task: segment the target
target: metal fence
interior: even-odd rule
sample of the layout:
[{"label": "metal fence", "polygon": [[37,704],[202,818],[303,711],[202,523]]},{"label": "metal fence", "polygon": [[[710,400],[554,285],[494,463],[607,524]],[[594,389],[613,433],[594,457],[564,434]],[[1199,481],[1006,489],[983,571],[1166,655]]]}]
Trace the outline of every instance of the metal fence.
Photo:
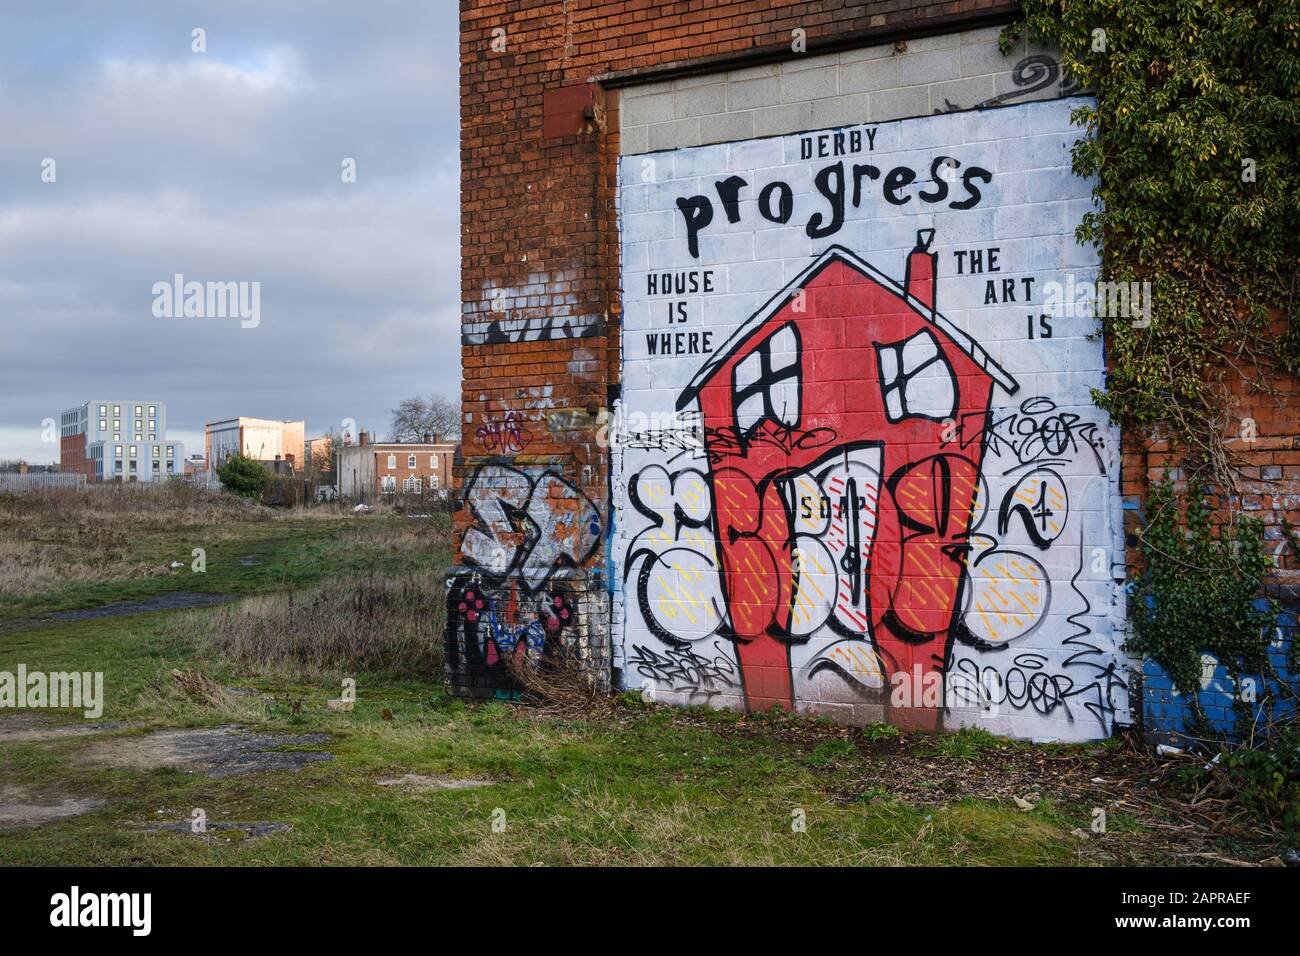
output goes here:
[{"label": "metal fence", "polygon": [[84,474],[68,473],[42,473],[0,473],[0,492],[20,493],[31,491],[41,491],[55,489],[70,489],[83,490],[88,482]]}]

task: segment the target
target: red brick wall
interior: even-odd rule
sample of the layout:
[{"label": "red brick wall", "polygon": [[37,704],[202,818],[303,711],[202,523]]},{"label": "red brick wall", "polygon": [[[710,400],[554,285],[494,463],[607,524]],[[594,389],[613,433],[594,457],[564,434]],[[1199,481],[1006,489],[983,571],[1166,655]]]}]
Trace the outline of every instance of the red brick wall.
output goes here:
[{"label": "red brick wall", "polygon": [[[429,477],[436,477],[439,489],[447,487],[451,473],[451,452],[425,446],[417,447],[395,445],[391,447],[380,445],[374,448],[375,468],[375,493],[383,493],[383,479],[387,476],[393,476],[396,494],[403,494],[403,483],[406,479],[417,476],[421,478],[423,493],[429,493]],[[395,466],[390,468],[388,464],[390,454],[394,456]],[[409,466],[410,455],[415,455],[415,468]],[[431,466],[431,460],[436,463]]]},{"label": "red brick wall", "polygon": [[[1226,447],[1240,469],[1237,489],[1214,488],[1211,503],[1218,506],[1220,519],[1239,512],[1264,522],[1267,550],[1273,555],[1277,568],[1272,582],[1283,596],[1300,598],[1300,563],[1287,541],[1285,525],[1300,529],[1300,404],[1300,382],[1288,375],[1275,375],[1267,379],[1265,388],[1230,369],[1223,378],[1227,388],[1228,420],[1224,432]],[[1129,428],[1123,435],[1121,490],[1126,503],[1125,517],[1130,575],[1142,569],[1134,535],[1144,515],[1143,504],[1152,484],[1169,477],[1180,492],[1187,490],[1188,471],[1181,452],[1171,449],[1169,443]],[[1274,335],[1286,331],[1279,318]]]},{"label": "red brick wall", "polygon": [[60,455],[59,470],[63,473],[80,473],[92,478],[93,463],[86,458],[86,437],[83,433],[75,436],[65,436],[60,438]]}]

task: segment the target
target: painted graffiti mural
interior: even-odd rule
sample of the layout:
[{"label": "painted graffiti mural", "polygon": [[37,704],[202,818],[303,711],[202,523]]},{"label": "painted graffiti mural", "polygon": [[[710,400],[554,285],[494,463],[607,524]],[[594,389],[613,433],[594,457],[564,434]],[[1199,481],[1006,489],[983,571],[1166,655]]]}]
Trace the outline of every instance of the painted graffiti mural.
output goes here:
[{"label": "painted graffiti mural", "polygon": [[623,385],[613,436],[617,655],[622,684],[670,700],[759,709],[779,705],[857,722],[886,719],[927,727],[977,724],[1002,733],[1059,740],[1103,736],[1129,716],[1120,651],[1123,605],[1117,582],[1117,436],[1089,399],[1105,371],[1088,316],[1064,316],[1044,305],[1048,285],[1095,278],[1095,253],[1074,246],[1071,228],[1088,205],[1089,184],[1069,174],[1070,101],[1052,101],[623,157],[620,172],[624,304]]},{"label": "painted graffiti mural", "polygon": [[571,587],[570,573],[586,564],[598,551],[604,530],[598,507],[558,467],[520,466],[503,459],[482,463],[466,486],[463,500],[471,520],[460,540],[461,569],[449,583],[447,601],[446,668],[451,684],[466,693],[510,693],[518,689],[509,663],[541,666],[569,641],[578,622],[577,596],[581,589]]}]

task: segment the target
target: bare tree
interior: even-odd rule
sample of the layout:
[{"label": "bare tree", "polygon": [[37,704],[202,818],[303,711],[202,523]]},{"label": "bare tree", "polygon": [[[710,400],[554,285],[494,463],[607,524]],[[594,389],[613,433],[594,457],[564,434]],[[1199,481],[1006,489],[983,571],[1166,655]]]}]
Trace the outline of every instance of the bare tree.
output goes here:
[{"label": "bare tree", "polygon": [[424,440],[425,435],[437,435],[446,440],[454,440],[460,437],[461,412],[459,402],[434,393],[427,398],[417,396],[403,400],[391,413],[390,440],[398,442],[418,442]]},{"label": "bare tree", "polygon": [[334,472],[334,453],[339,444],[338,437],[332,428],[319,439],[313,441],[310,459],[306,464],[308,471],[316,476]]}]

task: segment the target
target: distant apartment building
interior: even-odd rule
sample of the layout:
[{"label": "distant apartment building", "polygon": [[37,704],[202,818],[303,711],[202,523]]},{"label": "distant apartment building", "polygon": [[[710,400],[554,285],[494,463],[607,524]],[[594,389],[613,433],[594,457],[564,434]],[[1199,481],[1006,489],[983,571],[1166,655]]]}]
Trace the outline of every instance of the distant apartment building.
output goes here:
[{"label": "distant apartment building", "polygon": [[441,441],[437,435],[426,436],[426,441],[418,443],[374,443],[367,432],[362,431],[356,444],[341,444],[336,447],[338,494],[345,499],[366,502],[384,496],[433,494],[442,497],[451,481],[455,444]]},{"label": "distant apartment building", "polygon": [[60,422],[60,472],[84,474],[91,481],[149,482],[162,480],[183,474],[184,444],[166,437],[166,405],[156,401],[92,401],[62,412]]},{"label": "distant apartment building", "polygon": [[239,454],[264,462],[285,461],[295,467],[303,461],[305,425],[302,421],[284,421],[239,417],[205,424],[205,448],[208,467],[216,470],[230,457]]}]

